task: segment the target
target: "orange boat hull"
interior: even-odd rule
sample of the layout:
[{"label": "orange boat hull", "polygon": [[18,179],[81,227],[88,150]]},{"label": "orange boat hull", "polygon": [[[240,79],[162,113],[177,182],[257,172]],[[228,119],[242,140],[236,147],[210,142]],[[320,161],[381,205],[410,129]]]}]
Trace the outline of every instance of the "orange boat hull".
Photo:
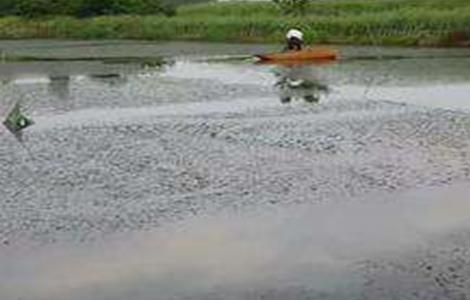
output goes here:
[{"label": "orange boat hull", "polygon": [[255,56],[264,61],[307,61],[324,60],[322,61],[329,60],[335,60],[338,58],[338,54],[336,50],[328,48],[321,48],[318,47],[314,48],[309,48],[299,51],[291,51],[279,53],[257,55]]}]

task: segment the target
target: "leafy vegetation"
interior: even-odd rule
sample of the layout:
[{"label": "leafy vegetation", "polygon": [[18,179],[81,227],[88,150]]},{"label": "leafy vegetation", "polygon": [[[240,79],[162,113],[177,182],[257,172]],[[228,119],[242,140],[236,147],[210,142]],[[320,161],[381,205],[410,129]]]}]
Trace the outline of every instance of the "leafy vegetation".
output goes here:
[{"label": "leafy vegetation", "polygon": [[[111,38],[161,40],[190,40],[252,42],[281,42],[286,31],[292,27],[299,27],[304,31],[307,41],[314,43],[343,43],[420,46],[457,46],[470,45],[470,0],[317,0],[308,2],[302,10],[303,15],[283,12],[278,3],[270,2],[262,2],[206,3],[180,6],[177,10],[177,15],[171,18],[160,15],[136,16],[149,13],[152,9],[125,11],[118,7],[111,11],[101,10],[93,6],[92,12],[100,11],[94,15],[111,14],[127,14],[120,16],[99,16],[83,19],[67,16],[39,19],[24,19],[16,17],[0,18],[0,38],[69,38],[84,39]],[[8,0],[0,0],[0,5],[7,5]],[[93,0],[79,0],[85,2],[98,2]],[[76,12],[73,7],[68,9]]]},{"label": "leafy vegetation", "polygon": [[192,0],[167,1],[161,0],[102,0],[98,1],[94,0],[0,0],[0,15],[7,16],[14,15],[29,18],[35,18],[54,15],[62,15],[80,17],[90,17],[104,15],[120,15],[129,14],[140,15],[163,14],[170,16],[176,15],[176,5],[186,3],[184,2],[196,3],[202,1]]},{"label": "leafy vegetation", "polygon": [[304,15],[308,4],[308,0],[272,0],[280,9],[285,15]]}]

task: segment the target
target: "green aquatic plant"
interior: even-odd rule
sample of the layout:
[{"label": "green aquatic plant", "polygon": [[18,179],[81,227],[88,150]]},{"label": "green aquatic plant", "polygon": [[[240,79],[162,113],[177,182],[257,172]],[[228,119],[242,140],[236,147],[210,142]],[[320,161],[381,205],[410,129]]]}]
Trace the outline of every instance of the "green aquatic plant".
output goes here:
[{"label": "green aquatic plant", "polygon": [[4,122],[3,122],[6,127],[13,132],[18,132],[34,124],[34,123],[31,119],[27,117],[22,113],[20,104],[16,103],[12,110],[10,112],[7,116]]}]

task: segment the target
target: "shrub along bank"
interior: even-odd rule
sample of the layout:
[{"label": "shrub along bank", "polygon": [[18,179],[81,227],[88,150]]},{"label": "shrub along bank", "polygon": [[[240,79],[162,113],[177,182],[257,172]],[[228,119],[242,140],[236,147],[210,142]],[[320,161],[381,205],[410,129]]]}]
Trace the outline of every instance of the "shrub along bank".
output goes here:
[{"label": "shrub along bank", "polygon": [[[318,0],[309,2],[301,14],[287,14],[274,3],[269,2],[247,3],[208,3],[182,6],[170,14],[163,14],[161,6],[157,6],[146,9],[122,10],[118,8],[110,13],[102,13],[90,18],[79,18],[77,13],[51,17],[29,18],[14,16],[0,18],[0,38],[60,38],[83,39],[135,39],[158,40],[197,40],[221,42],[282,42],[285,31],[291,27],[299,27],[304,31],[309,42],[417,46],[468,46],[470,39],[470,0]],[[154,6],[158,1],[146,0]],[[97,2],[93,0],[79,0],[86,2]],[[92,12],[101,11],[95,7]],[[91,12],[83,15],[96,15]]]}]

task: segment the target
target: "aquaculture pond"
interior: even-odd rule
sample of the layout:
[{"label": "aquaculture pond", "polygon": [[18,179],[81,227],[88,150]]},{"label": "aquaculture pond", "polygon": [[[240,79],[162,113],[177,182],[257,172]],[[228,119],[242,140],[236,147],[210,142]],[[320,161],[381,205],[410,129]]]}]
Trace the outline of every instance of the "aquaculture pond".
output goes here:
[{"label": "aquaculture pond", "polygon": [[264,299],[470,299],[470,52],[466,49],[429,49],[338,46],[341,57],[337,62],[300,64],[261,64],[251,55],[279,50],[279,45],[160,43],[129,41],[26,41],[0,41],[0,115],[3,122],[14,112],[31,121],[18,131],[0,124],[0,299],[44,300]]}]

